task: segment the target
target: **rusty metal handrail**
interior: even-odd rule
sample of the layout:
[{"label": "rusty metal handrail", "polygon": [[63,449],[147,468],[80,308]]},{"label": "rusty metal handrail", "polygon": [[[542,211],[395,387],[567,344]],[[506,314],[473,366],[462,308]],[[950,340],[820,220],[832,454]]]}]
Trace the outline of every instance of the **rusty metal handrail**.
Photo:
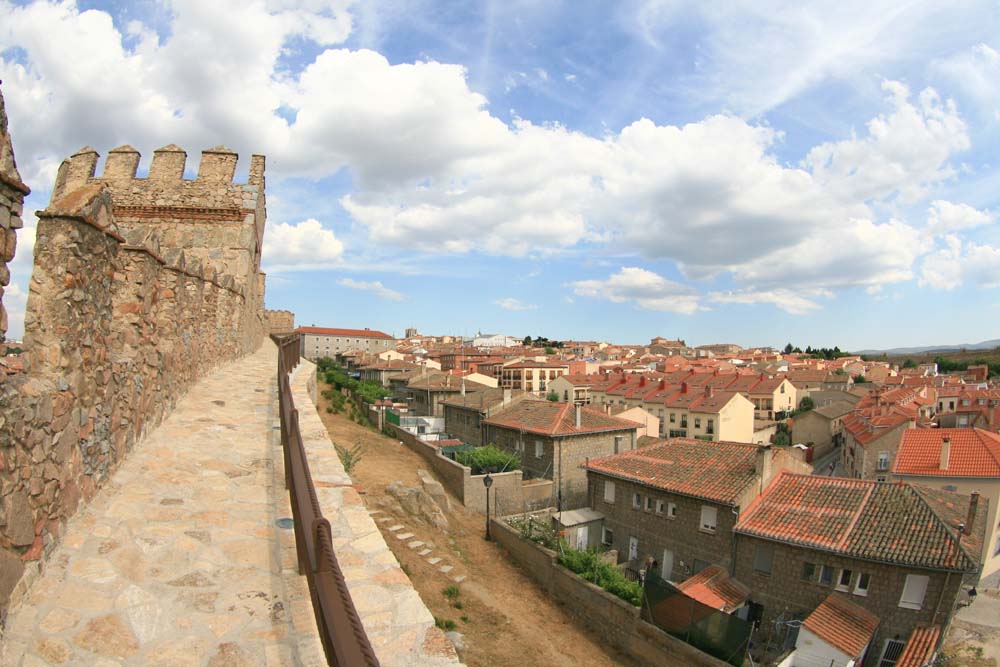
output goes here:
[{"label": "rusty metal handrail", "polygon": [[289,492],[294,522],[299,574],[306,576],[319,633],[328,664],[335,667],[378,666],[378,662],[352,600],[334,551],[329,521],[323,516],[311,476],[299,426],[298,412],[295,408],[291,392],[290,373],[300,361],[300,334],[271,337],[278,347],[278,388],[281,440],[284,458],[286,488]]}]

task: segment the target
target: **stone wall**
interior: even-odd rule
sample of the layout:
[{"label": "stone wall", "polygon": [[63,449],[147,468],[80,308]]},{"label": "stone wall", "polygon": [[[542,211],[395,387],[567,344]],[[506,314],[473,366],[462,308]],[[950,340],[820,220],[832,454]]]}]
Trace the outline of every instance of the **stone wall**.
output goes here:
[{"label": "stone wall", "polygon": [[267,319],[269,334],[283,334],[292,333],[295,328],[295,318],[293,312],[285,310],[266,310],[265,315]]},{"label": "stone wall", "polygon": [[[34,263],[25,318],[25,373],[0,379],[0,629],[8,608],[19,602],[81,503],[91,499],[147,430],[158,424],[192,383],[217,365],[256,350],[266,333],[258,278],[259,238],[242,238],[249,250],[241,251],[249,263],[244,276],[224,264],[207,263],[215,248],[187,253],[188,238],[179,238],[178,246],[161,251],[155,223],[147,229],[133,219],[125,226],[119,224],[116,190],[139,191],[150,185],[116,177],[123,173],[121,163],[109,160],[108,169],[116,178],[91,179],[92,163],[80,163],[79,154],[61,165],[54,201],[38,215]],[[205,203],[186,198],[193,190],[185,180],[172,188],[161,184],[156,189],[165,213]],[[254,228],[263,228],[264,213],[262,207],[248,215]],[[19,197],[3,208],[13,219],[20,213]],[[263,185],[262,158],[250,175]],[[199,237],[206,245],[218,242],[212,232]],[[218,181],[218,191],[230,192],[232,184]],[[4,187],[24,193],[4,178]],[[202,183],[202,194],[216,191]],[[151,173],[165,167],[154,163]],[[2,164],[14,164],[5,154]]]},{"label": "stone wall", "polygon": [[595,635],[642,664],[684,667],[723,667],[727,664],[694,648],[640,618],[639,609],[583,579],[555,562],[556,553],[523,538],[501,520],[493,520],[491,530],[495,541],[507,550],[513,561],[567,611]]},{"label": "stone wall", "polygon": [[22,182],[16,166],[11,140],[8,130],[8,123],[2,94],[0,94],[0,343],[4,342],[8,324],[7,314],[3,304],[4,289],[9,285],[11,275],[7,265],[13,260],[16,248],[16,230],[22,227],[21,217],[24,197],[29,193],[29,189]]}]

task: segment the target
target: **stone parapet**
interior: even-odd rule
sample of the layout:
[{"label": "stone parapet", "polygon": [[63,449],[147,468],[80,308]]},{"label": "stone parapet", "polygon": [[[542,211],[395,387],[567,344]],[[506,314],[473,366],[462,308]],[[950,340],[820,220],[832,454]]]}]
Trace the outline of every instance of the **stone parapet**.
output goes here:
[{"label": "stone parapet", "polygon": [[8,125],[3,96],[0,92],[0,343],[4,342],[8,324],[8,318],[3,303],[4,290],[10,283],[10,273],[8,265],[14,258],[17,239],[15,231],[23,226],[21,218],[24,198],[31,190],[22,182],[16,166],[11,139],[8,130]]},{"label": "stone parapet", "polygon": [[292,380],[293,400],[299,411],[299,424],[312,478],[323,514],[330,520],[335,552],[351,595],[378,660],[383,667],[439,667],[460,665],[454,646],[435,625],[434,618],[421,599],[383,538],[344,469],[317,412],[312,397],[315,391],[315,365],[302,359]]}]

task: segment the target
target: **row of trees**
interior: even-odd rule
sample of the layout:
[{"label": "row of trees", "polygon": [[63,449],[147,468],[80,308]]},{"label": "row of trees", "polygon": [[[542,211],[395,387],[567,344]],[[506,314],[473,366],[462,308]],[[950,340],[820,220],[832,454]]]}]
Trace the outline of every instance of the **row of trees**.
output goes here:
[{"label": "row of trees", "polygon": [[812,358],[831,360],[847,356],[851,356],[849,352],[842,351],[838,346],[831,348],[821,347],[823,348],[814,348],[807,346],[804,351],[798,347],[789,342],[783,350],[785,354],[805,354]]},{"label": "row of trees", "polygon": [[338,390],[345,388],[353,392],[365,402],[372,404],[392,394],[388,388],[375,381],[361,381],[347,375],[343,368],[330,358],[322,358],[317,361],[317,369],[326,382]]},{"label": "row of trees", "polygon": [[524,346],[545,347],[548,354],[548,349],[552,349],[554,354],[554,349],[562,349],[565,344],[561,341],[551,340],[542,336],[538,336],[533,339],[530,335],[524,338],[522,342]]}]

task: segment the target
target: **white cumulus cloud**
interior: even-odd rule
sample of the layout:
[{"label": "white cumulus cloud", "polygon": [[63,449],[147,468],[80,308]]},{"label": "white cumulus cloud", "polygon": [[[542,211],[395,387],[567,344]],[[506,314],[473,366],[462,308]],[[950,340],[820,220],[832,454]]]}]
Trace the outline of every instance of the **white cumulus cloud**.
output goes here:
[{"label": "white cumulus cloud", "polygon": [[271,222],[266,226],[262,261],[270,270],[304,269],[336,263],[340,260],[344,249],[343,244],[331,230],[324,228],[318,220],[308,219],[295,224]]},{"label": "white cumulus cloud", "polygon": [[535,304],[525,303],[515,298],[509,297],[495,300],[494,303],[504,310],[513,311],[524,311],[535,310],[539,307]]},{"label": "white cumulus cloud", "polygon": [[928,232],[936,235],[988,225],[995,221],[995,215],[989,212],[977,210],[973,207],[963,203],[954,203],[944,200],[935,200],[931,202],[928,214],[927,227]]},{"label": "white cumulus cloud", "polygon": [[569,284],[576,295],[607,300],[616,303],[634,303],[643,309],[687,314],[691,314],[699,309],[699,297],[693,288],[665,278],[654,272],[637,267],[622,267],[619,271],[605,279],[596,279],[576,281]]},{"label": "white cumulus cloud", "polygon": [[379,281],[359,281],[348,278],[344,278],[337,281],[337,284],[348,288],[371,292],[380,299],[398,301],[402,300],[405,296],[401,293],[386,287]]}]

